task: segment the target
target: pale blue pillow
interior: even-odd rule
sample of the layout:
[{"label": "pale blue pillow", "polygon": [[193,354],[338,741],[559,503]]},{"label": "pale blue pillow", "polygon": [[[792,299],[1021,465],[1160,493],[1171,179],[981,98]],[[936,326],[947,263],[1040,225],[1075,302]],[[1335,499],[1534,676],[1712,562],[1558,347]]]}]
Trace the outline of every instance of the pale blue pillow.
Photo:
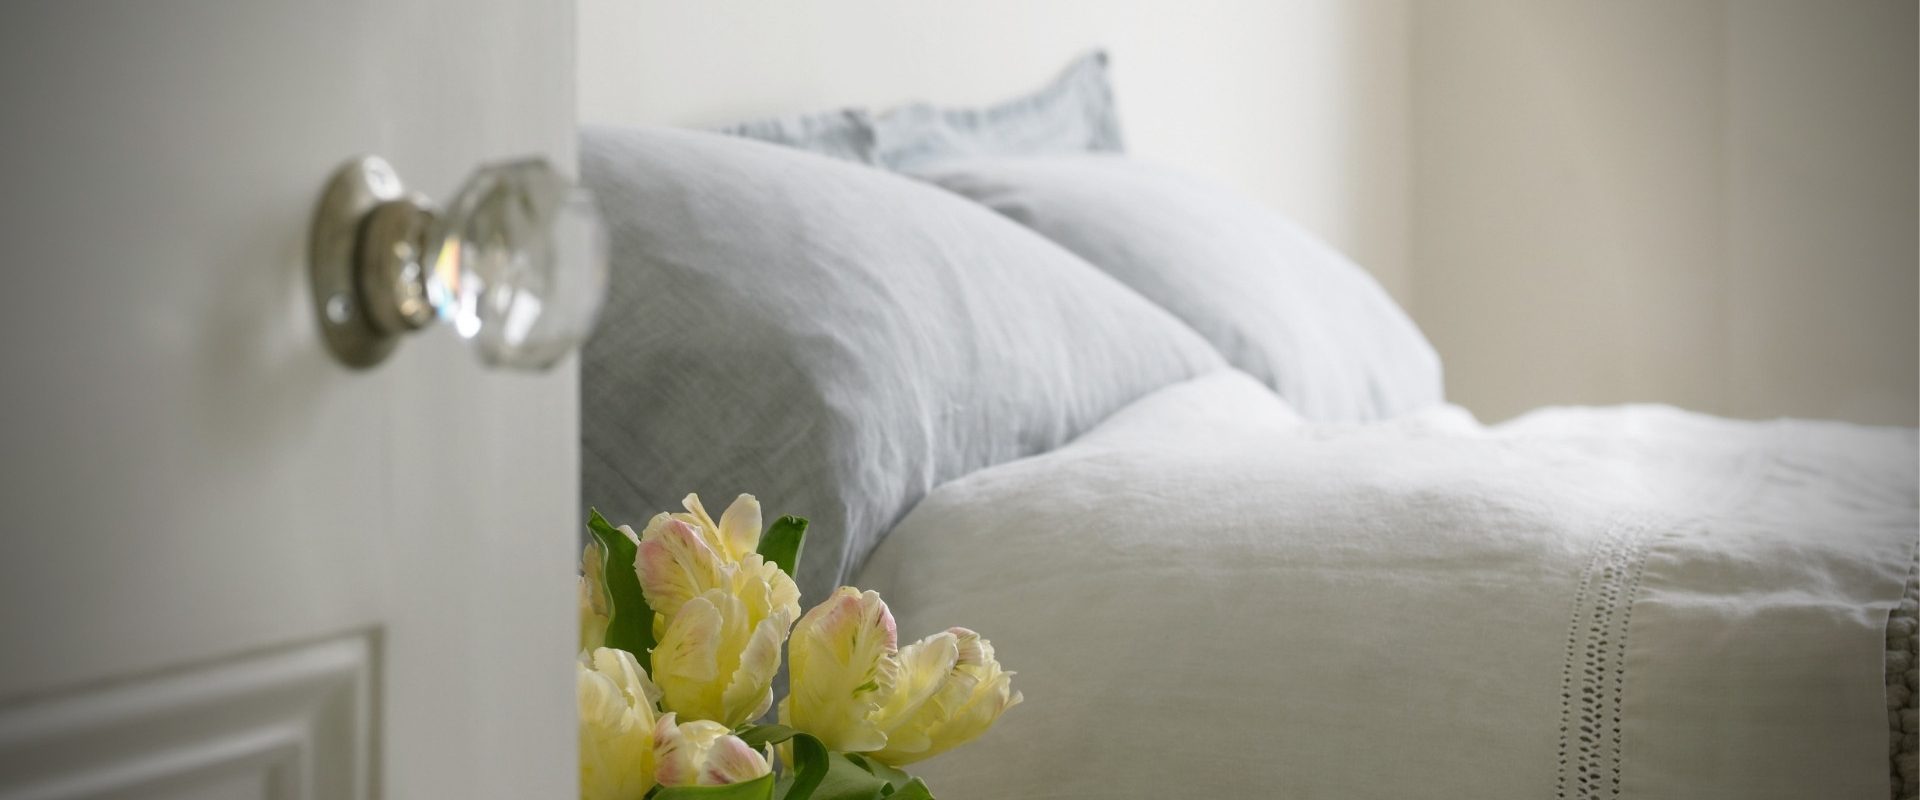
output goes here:
[{"label": "pale blue pillow", "polygon": [[875,134],[870,115],[863,109],[847,108],[835,110],[763,119],[733,124],[716,129],[720,133],[767,142],[861,164],[876,165]]},{"label": "pale blue pillow", "polygon": [[589,128],[581,136],[581,175],[600,201],[609,232],[611,272],[603,320],[581,354],[584,500],[618,522],[642,523],[653,512],[676,509],[684,492],[697,491],[715,508],[742,492],[756,493],[768,513],[806,516],[813,522],[797,580],[814,600],[848,577],[897,520],[933,487],[976,470],[1055,449],[1148,392],[1226,366],[1217,353],[1185,325],[1060,246],[960,196],[887,172],[733,137],[684,130]]}]

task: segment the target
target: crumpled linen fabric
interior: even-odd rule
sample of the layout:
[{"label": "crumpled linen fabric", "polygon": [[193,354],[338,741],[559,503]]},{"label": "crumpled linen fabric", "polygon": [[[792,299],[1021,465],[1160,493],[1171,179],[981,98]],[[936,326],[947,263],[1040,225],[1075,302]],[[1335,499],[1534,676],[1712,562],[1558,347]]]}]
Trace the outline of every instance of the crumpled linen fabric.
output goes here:
[{"label": "crumpled linen fabric", "polygon": [[877,550],[858,580],[888,597],[904,636],[963,623],[990,638],[1028,700],[970,747],[918,766],[943,797],[1154,798],[1162,797],[1537,798],[1884,798],[1889,795],[1883,669],[1886,626],[1913,560],[1916,527],[1915,432],[1796,421],[1734,422],[1657,406],[1546,410],[1491,428],[1452,406],[1367,426],[1308,424],[1251,377],[1224,372],[1162,389],[1060,450],[981,471],[934,490]]}]

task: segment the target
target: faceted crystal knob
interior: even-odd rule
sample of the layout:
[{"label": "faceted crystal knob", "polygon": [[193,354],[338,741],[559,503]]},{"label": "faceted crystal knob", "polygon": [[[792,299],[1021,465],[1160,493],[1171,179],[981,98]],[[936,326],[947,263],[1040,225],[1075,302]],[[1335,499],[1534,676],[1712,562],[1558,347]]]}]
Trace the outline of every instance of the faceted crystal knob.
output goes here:
[{"label": "faceted crystal knob", "polygon": [[531,159],[485,166],[476,172],[443,213],[430,240],[428,298],[440,319],[451,324],[459,335],[473,343],[485,364],[543,370],[561,359],[590,334],[605,290],[608,257],[605,235],[589,193],[574,186],[543,160]]},{"label": "faceted crystal knob", "polygon": [[542,159],[529,159],[489,165],[477,170],[443,213],[436,213],[424,197],[406,194],[387,163],[370,157],[351,162],[336,173],[316,215],[310,251],[315,306],[326,341],[337,358],[354,367],[368,367],[383,360],[402,334],[440,320],[473,345],[481,360],[490,366],[539,370],[559,362],[590,334],[605,292],[607,267],[605,234],[590,194],[574,185]]}]

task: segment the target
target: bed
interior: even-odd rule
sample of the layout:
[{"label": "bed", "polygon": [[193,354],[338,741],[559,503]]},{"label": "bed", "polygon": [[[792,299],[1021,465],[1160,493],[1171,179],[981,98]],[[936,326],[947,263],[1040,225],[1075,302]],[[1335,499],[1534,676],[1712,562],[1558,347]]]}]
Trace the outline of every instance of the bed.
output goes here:
[{"label": "bed", "polygon": [[1494,427],[1445,402],[1438,356],[1377,281],[1301,227],[1219,185],[1126,157],[1102,54],[1089,54],[1041,90],[989,107],[854,108],[752,121],[712,132],[595,125],[582,136],[583,174],[607,210],[614,268],[605,324],[583,353],[584,493],[612,518],[641,518],[691,490],[719,497],[752,490],[770,510],[815,521],[799,580],[808,598],[848,582],[886,595],[907,638],[962,622],[991,637],[1028,700],[973,748],[923,765],[942,797],[1881,798],[1914,792],[1914,605],[1918,511],[1915,431],[1807,421],[1738,422],[1657,406],[1545,409]]}]

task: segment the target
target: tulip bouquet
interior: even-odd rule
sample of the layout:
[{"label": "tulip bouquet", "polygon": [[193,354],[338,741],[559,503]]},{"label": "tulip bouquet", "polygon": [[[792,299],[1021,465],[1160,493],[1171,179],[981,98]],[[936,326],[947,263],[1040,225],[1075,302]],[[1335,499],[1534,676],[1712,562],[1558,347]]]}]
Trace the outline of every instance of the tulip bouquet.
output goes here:
[{"label": "tulip bouquet", "polygon": [[[751,495],[742,495],[714,522],[695,495],[687,496],[684,513],[657,514],[640,534],[591,513],[580,581],[580,647],[577,672],[583,800],[932,800],[926,784],[899,769],[978,737],[1020,699],[986,639],[956,627],[899,647],[891,611],[876,593],[843,586],[803,615],[792,573],[802,552],[807,522],[783,516],[763,532],[760,505]],[[772,708],[783,643],[788,651],[788,694],[779,704],[776,723],[761,722]]]}]

